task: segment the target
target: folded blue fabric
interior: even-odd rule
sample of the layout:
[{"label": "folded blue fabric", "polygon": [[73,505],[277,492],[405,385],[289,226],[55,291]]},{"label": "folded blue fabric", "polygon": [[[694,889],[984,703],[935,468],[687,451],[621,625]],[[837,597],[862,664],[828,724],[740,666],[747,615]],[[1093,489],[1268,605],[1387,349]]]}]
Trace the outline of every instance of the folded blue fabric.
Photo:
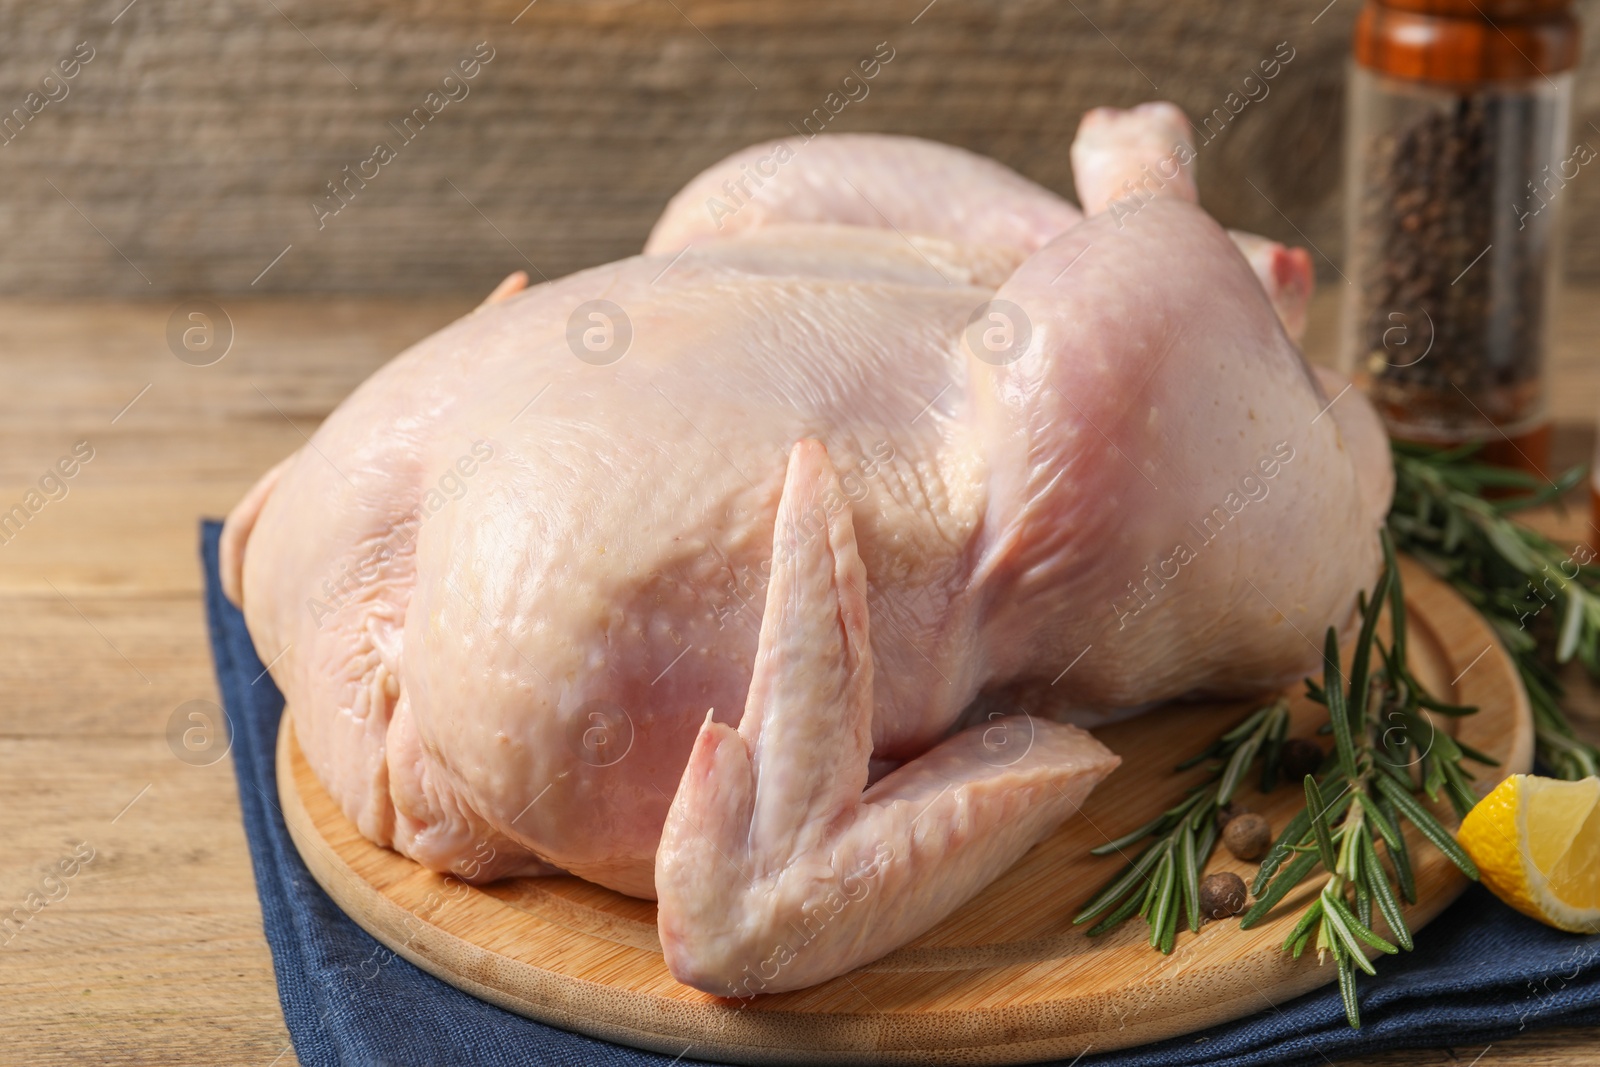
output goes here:
[{"label": "folded blue fabric", "polygon": [[[218,682],[229,718],[241,805],[285,1018],[299,1059],[308,1067],[343,1065],[528,1065],[658,1067],[697,1062],[692,1044],[679,1059],[618,1046],[527,1020],[458,991],[388,951],[341,912],[310,876],[290,839],[278,805],[274,773],[275,738],[284,701],[256,655],[241,615],[221,594],[217,560],[218,524],[207,521],[201,530],[208,616]],[[1476,886],[1425,930],[1416,951],[1379,961],[1379,978],[1361,980],[1364,1028],[1350,1030],[1334,987],[1268,1008],[1260,1014],[1189,1036],[1133,1049],[1081,1057],[1076,1067],[1248,1067],[1316,1063],[1382,1049],[1485,1045],[1538,1025],[1600,1025],[1600,937],[1578,937],[1554,931],[1516,914]]]}]

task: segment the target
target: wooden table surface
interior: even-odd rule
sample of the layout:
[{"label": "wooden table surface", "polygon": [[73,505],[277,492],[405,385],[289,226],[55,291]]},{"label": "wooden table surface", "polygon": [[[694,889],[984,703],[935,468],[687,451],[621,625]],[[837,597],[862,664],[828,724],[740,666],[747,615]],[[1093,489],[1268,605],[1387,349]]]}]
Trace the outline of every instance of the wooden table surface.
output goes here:
[{"label": "wooden table surface", "polygon": [[[235,338],[226,359],[204,368],[175,359],[165,337],[175,304],[0,303],[0,513],[9,509],[78,441],[89,441],[94,455],[0,552],[0,915],[25,904],[32,892],[52,900],[0,946],[0,1064],[230,1064],[286,1067],[295,1062],[279,1006],[239,814],[231,759],[196,767],[177,759],[166,738],[170,720],[185,701],[217,698],[206,642],[196,546],[198,518],[223,515],[262,471],[292,450],[355,385],[400,349],[470,308],[474,298],[286,299],[227,302]],[[1586,350],[1600,329],[1600,302],[1591,291],[1566,301],[1556,356],[1555,416],[1564,427],[1587,426],[1600,402],[1600,369]],[[1401,1053],[1349,1062],[1367,1065],[1470,1064],[1550,1067],[1593,1063],[1596,1033],[1551,1030],[1483,1046]],[[1327,357],[1337,292],[1320,295],[1313,316],[1313,357]],[[52,877],[60,860],[92,854],[68,879]],[[1561,436],[1568,451],[1587,447],[1582,429]]]}]

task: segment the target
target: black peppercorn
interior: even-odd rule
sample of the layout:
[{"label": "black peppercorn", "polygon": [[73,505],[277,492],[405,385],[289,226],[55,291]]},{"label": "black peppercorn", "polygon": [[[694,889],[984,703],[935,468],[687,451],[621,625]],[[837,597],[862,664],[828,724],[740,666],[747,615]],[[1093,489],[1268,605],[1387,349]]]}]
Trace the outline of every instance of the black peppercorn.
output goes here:
[{"label": "black peppercorn", "polygon": [[1223,842],[1232,854],[1239,859],[1249,861],[1260,859],[1271,845],[1272,835],[1270,824],[1263,816],[1253,813],[1244,813],[1232,818],[1223,830]]},{"label": "black peppercorn", "polygon": [[1200,910],[1205,917],[1213,920],[1234,916],[1243,910],[1247,897],[1246,885],[1238,875],[1230,872],[1219,872],[1207,876],[1202,882],[1200,888]]},{"label": "black peppercorn", "polygon": [[1538,185],[1547,153],[1532,97],[1479,91],[1463,93],[1447,106],[1427,109],[1362,144],[1364,170],[1350,256],[1357,272],[1357,337],[1351,357],[1370,378],[1369,393],[1391,424],[1479,436],[1499,424],[1517,425],[1538,414],[1543,402],[1540,381],[1546,326],[1543,313],[1546,290],[1555,276],[1548,268],[1546,225],[1532,223],[1545,207],[1551,184]]},{"label": "black peppercorn", "polygon": [[1280,757],[1280,766],[1284,774],[1292,784],[1302,781],[1306,775],[1316,773],[1324,759],[1324,750],[1315,741],[1299,738],[1286,740],[1282,747]]}]

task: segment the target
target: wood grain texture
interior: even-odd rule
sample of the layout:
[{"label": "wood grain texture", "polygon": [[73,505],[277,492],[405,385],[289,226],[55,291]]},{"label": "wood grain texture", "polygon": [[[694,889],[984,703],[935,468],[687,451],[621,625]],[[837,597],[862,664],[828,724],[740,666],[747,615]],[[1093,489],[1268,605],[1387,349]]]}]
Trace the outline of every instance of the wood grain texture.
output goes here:
[{"label": "wood grain texture", "polygon": [[229,305],[238,335],[229,357],[212,368],[188,367],[171,356],[164,335],[171,304],[0,303],[0,496],[9,508],[77,440],[92,441],[96,457],[0,553],[0,910],[10,912],[80,842],[96,850],[61,896],[0,947],[0,1063],[38,1065],[218,1064],[291,1067],[295,1061],[278,1002],[240,816],[231,759],[193,767],[174,757],[166,738],[169,719],[185,701],[217,698],[207,647],[196,547],[198,518],[223,513],[265,467],[291,450],[344,395],[396,351],[467,310],[470,301],[300,301]]},{"label": "wood grain texture", "polygon": [[[1203,201],[1227,224],[1314,246],[1323,279],[1334,283],[1342,246],[1339,197],[1345,63],[1358,1],[1285,3],[1268,0],[912,0],[775,3],[747,0],[502,0],[481,4],[225,0],[203,5],[176,0],[109,0],[51,5],[0,1],[0,114],[11,112],[79,41],[96,50],[60,102],[45,105],[0,152],[7,184],[0,200],[0,292],[69,295],[486,289],[512,268],[555,276],[636,252],[667,198],[691,176],[737,147],[791,133],[880,41],[896,50],[865,98],[842,109],[827,130],[896,132],[936,138],[989,154],[1053,189],[1072,194],[1066,147],[1085,108],[1170,98],[1195,115],[1210,114],[1281,41],[1296,52],[1263,101],[1249,105],[1200,156]],[[464,99],[447,105],[414,141],[399,148],[389,124],[411,111],[480,40],[497,50]],[[1581,277],[1600,277],[1600,180],[1585,175],[1561,193],[1570,214],[1570,263]],[[381,141],[396,142],[398,155],[320,230],[310,204]],[[1600,144],[1600,43],[1590,36],[1579,72],[1573,136]],[[1600,0],[1579,0],[1591,26],[1600,23]]]},{"label": "wood grain texture", "polygon": [[[870,965],[805,990],[733,1002],[680,985],[667,973],[656,934],[654,906],[570,877],[512,879],[479,888],[431,871],[361,837],[310,771],[286,715],[278,744],[278,785],[285,821],[312,874],[346,912],[388,947],[456,986],[539,1020],[655,1051],[750,1064],[1004,1064],[1070,1057],[1165,1039],[1265,1009],[1331,981],[1335,968],[1287,958],[1279,947],[1323,878],[1306,883],[1266,922],[1245,932],[1234,919],[1206,924],[1198,934],[1182,933],[1171,957],[1152,952],[1139,922],[1093,940],[1070,919],[1124,861],[1088,853],[1176,803],[1204,772],[1172,773],[1172,763],[1201,748],[1255,705],[1171,706],[1094,732],[1125,761],[1066,824],[967,904],[922,936]],[[1474,784],[1481,794],[1533,762],[1530,710],[1512,664],[1481,617],[1417,563],[1403,564],[1417,676],[1443,699],[1480,707],[1478,715],[1438,724],[1500,762]],[[1406,911],[1413,929],[1425,925],[1466,887],[1465,879],[1413,829],[1408,836],[1416,866],[1418,903]],[[1288,786],[1263,795],[1247,787],[1238,800],[1281,826],[1304,802],[1299,790]],[[1326,711],[1295,695],[1293,736],[1309,736]],[[1249,880],[1255,868],[1219,850],[1206,871],[1232,870]]]},{"label": "wood grain texture", "polygon": [[[227,299],[237,334],[233,351],[213,368],[185,367],[168,352],[163,331],[176,302],[0,301],[0,500],[13,501],[77,438],[93,439],[98,453],[63,501],[53,503],[16,539],[0,548],[0,694],[0,900],[14,906],[77,841],[93,843],[97,858],[0,953],[0,1062],[78,1067],[82,1064],[292,1066],[295,1062],[278,1004],[229,762],[194,768],[175,760],[163,736],[173,709],[190,699],[217,699],[205,639],[195,547],[196,519],[225,512],[265,468],[295,448],[345,394],[392,355],[469,309],[481,294],[443,299]],[[1589,355],[1600,328],[1600,291],[1582,290],[1566,301],[1559,321],[1556,404],[1570,458],[1587,458],[1594,443],[1588,427],[1600,402],[1600,367]],[[1586,1067],[1593,1062],[1594,1031],[1534,1031],[1494,1045],[1479,1067]],[[1355,1058],[1351,1067],[1466,1066],[1485,1050],[1478,1046]],[[1600,742],[1600,699],[1579,684],[1570,706],[1583,730]],[[1534,516],[1564,541],[1582,536],[1582,514]],[[1338,303],[1335,286],[1316,304],[1313,331],[1325,330]],[[148,385],[152,387],[113,424],[112,419]]]}]

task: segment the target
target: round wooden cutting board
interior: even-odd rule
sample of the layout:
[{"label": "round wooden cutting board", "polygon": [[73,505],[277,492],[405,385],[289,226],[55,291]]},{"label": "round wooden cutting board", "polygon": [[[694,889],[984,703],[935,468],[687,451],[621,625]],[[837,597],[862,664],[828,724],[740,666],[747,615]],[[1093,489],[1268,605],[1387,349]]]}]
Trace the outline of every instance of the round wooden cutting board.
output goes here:
[{"label": "round wooden cutting board", "polygon": [[[1122,861],[1090,856],[1089,849],[1146,822],[1204,775],[1199,770],[1175,774],[1173,765],[1202,748],[1256,704],[1171,706],[1095,731],[1124,761],[1074,818],[975,898],[926,934],[868,967],[806,990],[731,1002],[678,984],[663,967],[653,903],[629,898],[572,877],[521,878],[476,888],[429,870],[360,836],[314,777],[284,715],[276,772],[284,815],[301,855],[318,881],[357,922],[395,952],[454,986],[518,1013],[568,1029],[685,1058],[756,1064],[1010,1064],[1122,1048],[1189,1032],[1266,1009],[1335,979],[1332,962],[1319,966],[1312,952],[1296,963],[1278,950],[1301,904],[1321,882],[1316,878],[1296,890],[1271,920],[1245,932],[1234,919],[1207,923],[1198,934],[1181,931],[1172,956],[1149,949],[1142,921],[1090,940],[1070,919]],[[1528,703],[1512,664],[1482,618],[1419,565],[1403,560],[1415,671],[1438,697],[1481,707],[1477,715],[1439,725],[1502,762],[1498,768],[1477,769],[1479,794],[1531,764],[1533,741]],[[1465,880],[1412,830],[1419,903],[1407,912],[1413,929],[1432,919],[1465,888]],[[1280,826],[1303,802],[1301,789],[1281,787],[1265,797],[1251,791],[1240,800]],[[1310,736],[1326,711],[1296,695],[1292,736]],[[1254,873],[1219,847],[1208,869]]]}]

